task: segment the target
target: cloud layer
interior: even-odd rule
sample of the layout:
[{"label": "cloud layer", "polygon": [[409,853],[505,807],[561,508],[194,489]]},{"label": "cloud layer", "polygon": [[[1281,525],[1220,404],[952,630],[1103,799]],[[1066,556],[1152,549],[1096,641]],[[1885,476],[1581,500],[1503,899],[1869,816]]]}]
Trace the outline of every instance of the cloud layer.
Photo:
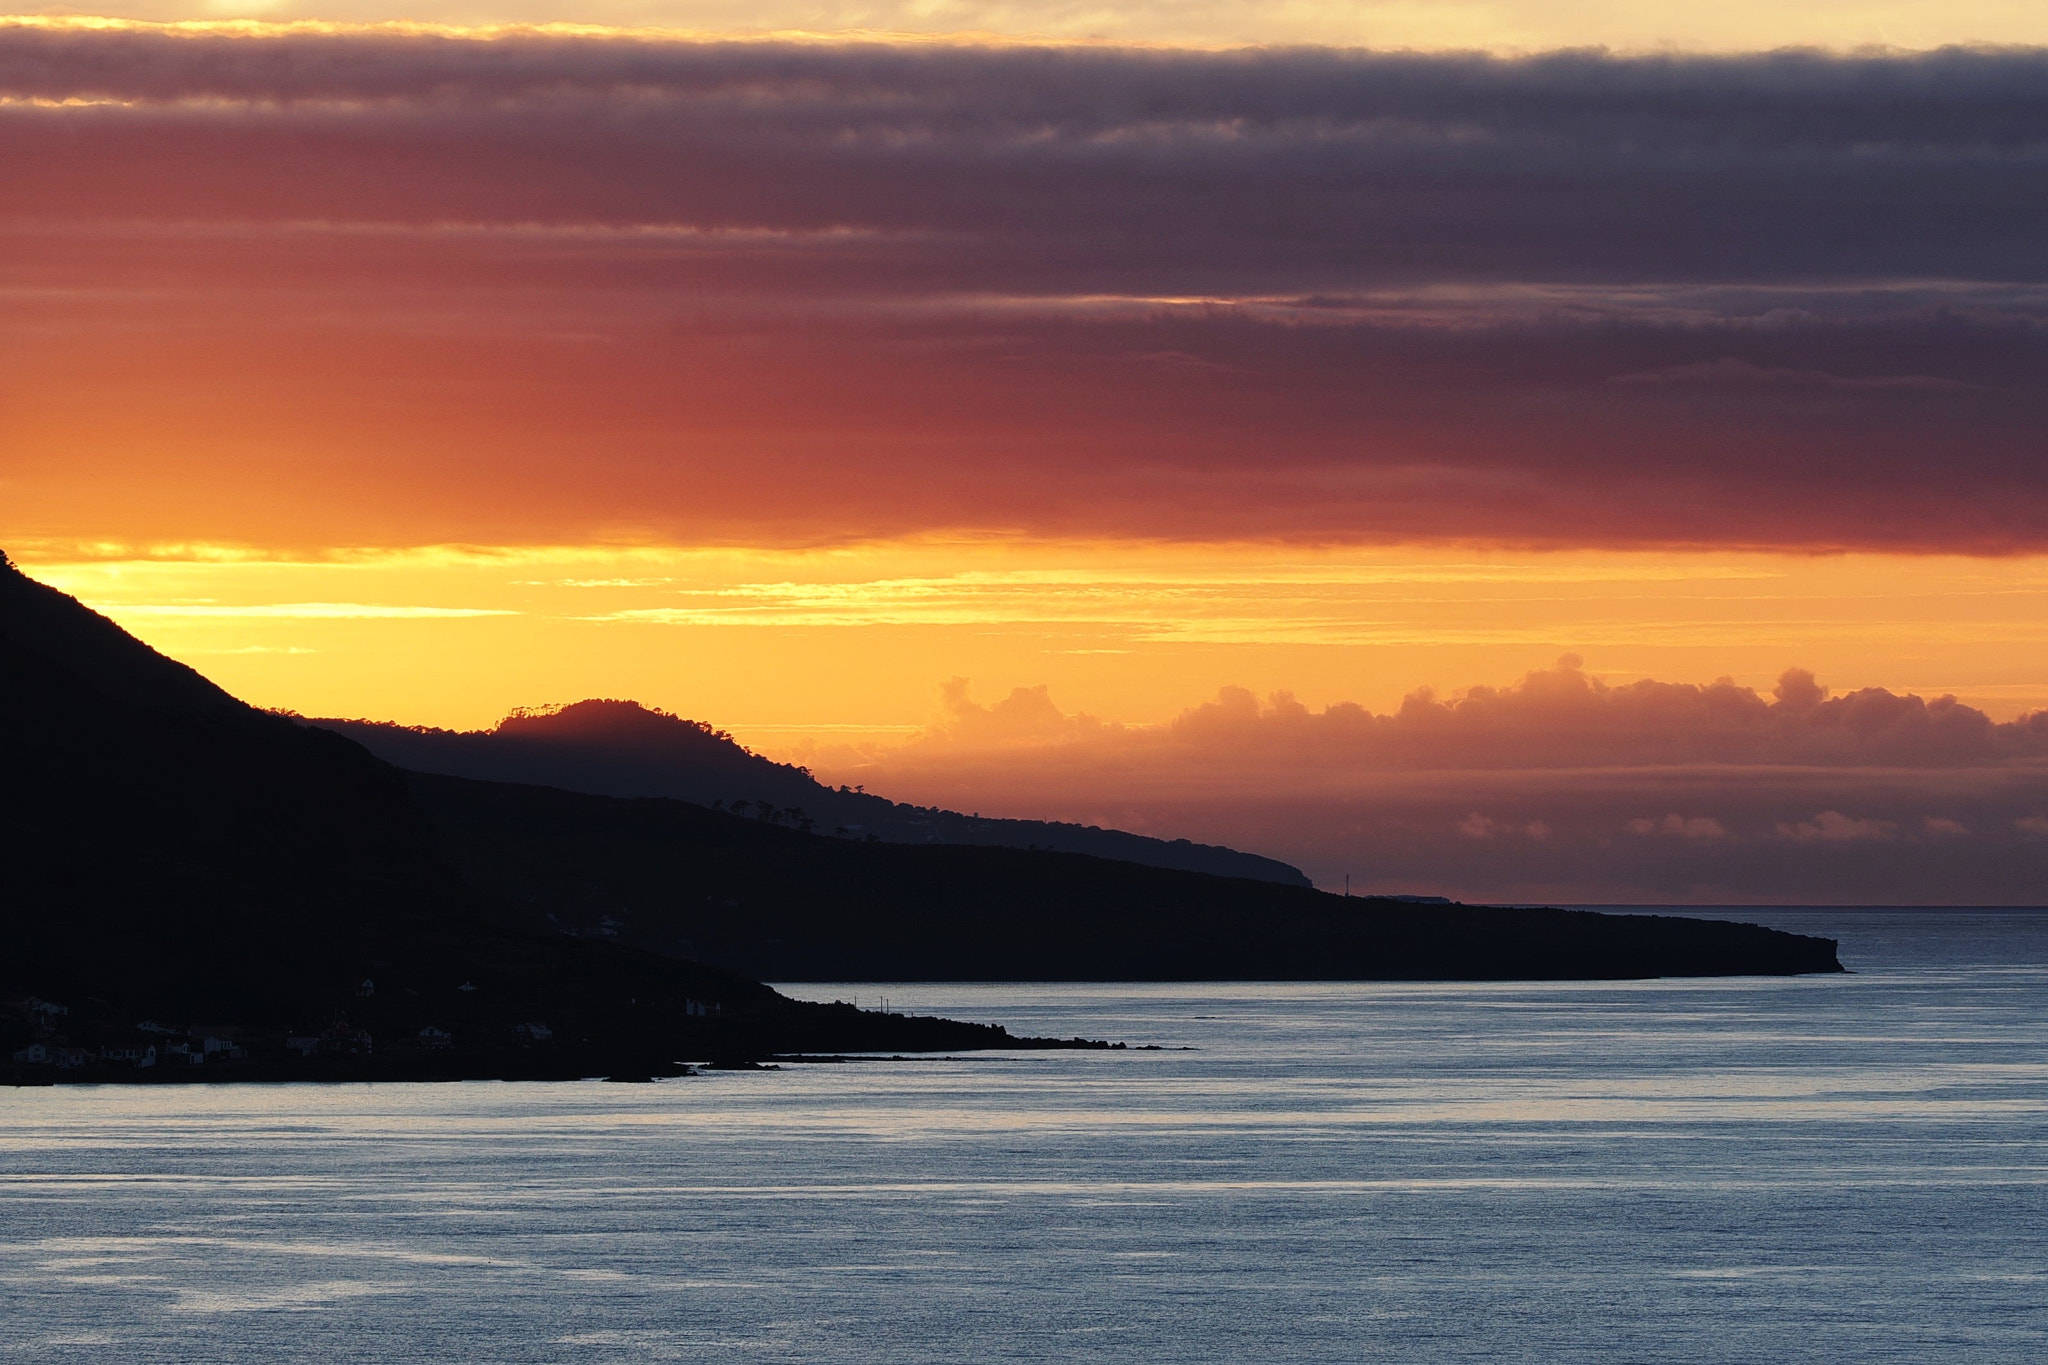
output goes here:
[{"label": "cloud layer", "polygon": [[1808,54],[1620,59],[1573,52],[1526,59],[1305,50],[1210,53],[673,42],[518,35],[483,41],[385,31],[258,36],[0,27],[0,84],[14,156],[7,200],[16,213],[210,222],[671,226],[700,231],[892,233],[867,288],[988,291],[1039,298],[1099,293],[1140,298],[1302,294],[1308,308],[1354,289],[1426,282],[2040,282],[2032,179],[2047,163],[2048,53],[2026,50],[1844,58]]},{"label": "cloud layer", "polygon": [[948,685],[945,718],[916,743],[865,755],[818,753],[813,759],[827,774],[858,773],[871,789],[1009,814],[1009,808],[1227,842],[1296,861],[1320,881],[1497,900],[1956,903],[2036,903],[2048,880],[2048,712],[2000,723],[1961,703],[1866,688],[1833,697],[1806,671],[1788,670],[1770,698],[1731,683],[1605,685],[1569,659],[1507,688],[1476,688],[1447,700],[1419,692],[1389,715],[1346,704],[1314,710],[1281,693],[1263,701],[1235,688],[1159,727],[1128,727],[1063,713],[1043,689],[1020,689],[990,706],[972,701],[963,682]]},{"label": "cloud layer", "polygon": [[243,537],[283,515],[344,541],[564,537],[618,528],[683,538],[810,539],[953,528],[1181,538],[1494,539],[1547,544],[1725,544],[2005,551],[2048,542],[2037,434],[2048,411],[2048,301],[2036,187],[2048,165],[2048,52],[2022,49],[1897,56],[1542,57],[689,42],[523,33],[484,40],[392,29],[199,33],[0,24],[0,306],[10,321],[0,351],[18,504],[49,530],[82,516],[81,458],[95,461],[101,516],[140,523],[194,480],[236,475],[179,533]]}]

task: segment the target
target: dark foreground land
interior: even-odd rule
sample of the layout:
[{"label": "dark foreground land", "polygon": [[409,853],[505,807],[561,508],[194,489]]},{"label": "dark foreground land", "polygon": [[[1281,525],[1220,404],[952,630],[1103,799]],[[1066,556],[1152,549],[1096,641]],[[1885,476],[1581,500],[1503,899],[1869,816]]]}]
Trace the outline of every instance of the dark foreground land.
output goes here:
[{"label": "dark foreground land", "polygon": [[996,1026],[789,1000],[765,989],[759,997],[728,1013],[718,1002],[692,1001],[702,1014],[664,1022],[654,1011],[626,1010],[614,1019],[557,1007],[551,1022],[537,1018],[508,1023],[493,1010],[417,995],[383,1008],[365,998],[353,1009],[336,1011],[316,1033],[286,1027],[130,1019],[100,998],[67,1005],[35,997],[8,1002],[0,1022],[12,1040],[8,1061],[0,1064],[0,1084],[283,1082],[644,1079],[689,1075],[700,1069],[750,1068],[777,1061],[841,1061],[809,1050],[823,1046],[859,1053],[929,1053],[989,1050],[1122,1049],[1122,1043],[1018,1036]]},{"label": "dark foreground land", "polygon": [[1024,848],[855,842],[669,799],[626,799],[403,772],[336,734],[250,708],[0,559],[0,764],[15,799],[0,825],[0,1060],[18,1080],[203,1072],[209,1078],[662,1074],[689,1060],[747,1060],[779,1054],[1088,1045],[1014,1038],[998,1028],[791,1001],[759,980],[1566,979],[1839,971],[1833,941],[1718,921],[1350,900],[1287,884]]}]

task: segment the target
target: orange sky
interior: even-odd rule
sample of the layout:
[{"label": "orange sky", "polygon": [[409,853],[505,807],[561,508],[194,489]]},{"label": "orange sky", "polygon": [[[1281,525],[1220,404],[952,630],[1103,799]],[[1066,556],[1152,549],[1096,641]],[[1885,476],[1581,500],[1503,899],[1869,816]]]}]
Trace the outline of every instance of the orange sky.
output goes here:
[{"label": "orange sky", "polygon": [[485,726],[513,707],[599,695],[629,696],[721,725],[775,751],[812,736],[919,726],[931,718],[944,680],[965,675],[986,698],[1044,683],[1068,708],[1128,722],[1161,722],[1226,685],[1292,690],[1316,705],[1348,700],[1387,710],[1411,690],[1503,683],[1576,651],[1597,677],[1707,680],[1724,674],[1761,687],[1795,664],[1843,685],[1955,694],[1999,718],[2048,705],[2048,559],[1382,547],[1345,549],[926,538],[809,550],[527,547],[361,551],[298,559],[219,547],[167,546],[149,552],[17,542],[23,565],[259,705],[459,727]]}]

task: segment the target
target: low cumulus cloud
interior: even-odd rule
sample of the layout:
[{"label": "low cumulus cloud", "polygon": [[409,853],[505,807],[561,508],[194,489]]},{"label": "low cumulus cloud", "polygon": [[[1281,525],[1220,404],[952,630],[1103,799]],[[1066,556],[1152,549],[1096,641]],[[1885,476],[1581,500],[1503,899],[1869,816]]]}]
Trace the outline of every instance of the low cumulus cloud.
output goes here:
[{"label": "low cumulus cloud", "polygon": [[2048,711],[2001,723],[1950,696],[1931,698],[1868,687],[1833,696],[1807,669],[1787,669],[1768,696],[1724,678],[1705,685],[1642,680],[1613,685],[1586,671],[1581,658],[1571,655],[1506,687],[1477,686],[1450,697],[1417,690],[1395,712],[1375,713],[1352,702],[1312,709],[1285,691],[1261,697],[1231,686],[1160,728],[1124,727],[1060,711],[1045,687],[1021,688],[992,705],[973,701],[966,680],[954,679],[942,689],[943,717],[913,751],[936,760],[989,748],[1062,746],[1078,751],[1111,750],[1161,766],[1229,767],[1244,760],[1291,775],[1385,771],[1633,768],[1707,764],[1817,768],[1946,768],[2048,761]]},{"label": "low cumulus cloud", "polygon": [[1237,844],[1295,861],[1322,881],[1495,900],[2010,903],[2038,901],[2048,870],[2048,712],[2000,722],[1961,702],[1865,687],[1834,696],[1808,672],[1788,669],[1769,696],[1733,683],[1603,682],[1570,658],[1506,688],[1478,687],[1444,699],[1422,691],[1384,715],[1348,703],[1313,709],[1283,693],[1262,699],[1234,688],[1160,726],[1123,726],[1061,711],[1043,688],[1021,689],[992,704],[977,703],[958,679],[945,689],[942,718],[914,742],[887,750],[814,754],[826,774],[857,773],[872,791],[1014,814],[1045,814]]},{"label": "low cumulus cloud", "polygon": [[[138,451],[119,479],[154,498],[251,468],[313,514],[338,503],[447,506],[463,539],[565,538],[623,526],[683,538],[800,540],[960,527],[1083,534],[1314,540],[1488,538],[1547,544],[1726,544],[2004,551],[2048,546],[2037,437],[2048,417],[2048,305],[2036,188],[2048,166],[2048,53],[2030,48],[1893,55],[1490,55],[681,41],[635,36],[263,28],[226,32],[0,22],[1,399],[38,442],[87,431],[96,451]],[[467,478],[479,461],[532,477]]]}]

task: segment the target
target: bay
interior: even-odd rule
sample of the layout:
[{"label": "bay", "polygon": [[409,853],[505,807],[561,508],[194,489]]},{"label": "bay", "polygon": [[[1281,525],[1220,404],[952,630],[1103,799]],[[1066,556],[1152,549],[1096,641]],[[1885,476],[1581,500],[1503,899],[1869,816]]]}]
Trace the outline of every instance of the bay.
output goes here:
[{"label": "bay", "polygon": [[2048,1342],[2048,912],[1743,911],[1724,914],[1839,937],[1851,976],[1584,984],[792,985],[790,993],[1160,1046],[1160,1051],[1007,1054],[798,1066],[657,1083],[65,1087],[0,1092],[0,1358],[46,1361],[640,1361],[2043,1360]]}]

